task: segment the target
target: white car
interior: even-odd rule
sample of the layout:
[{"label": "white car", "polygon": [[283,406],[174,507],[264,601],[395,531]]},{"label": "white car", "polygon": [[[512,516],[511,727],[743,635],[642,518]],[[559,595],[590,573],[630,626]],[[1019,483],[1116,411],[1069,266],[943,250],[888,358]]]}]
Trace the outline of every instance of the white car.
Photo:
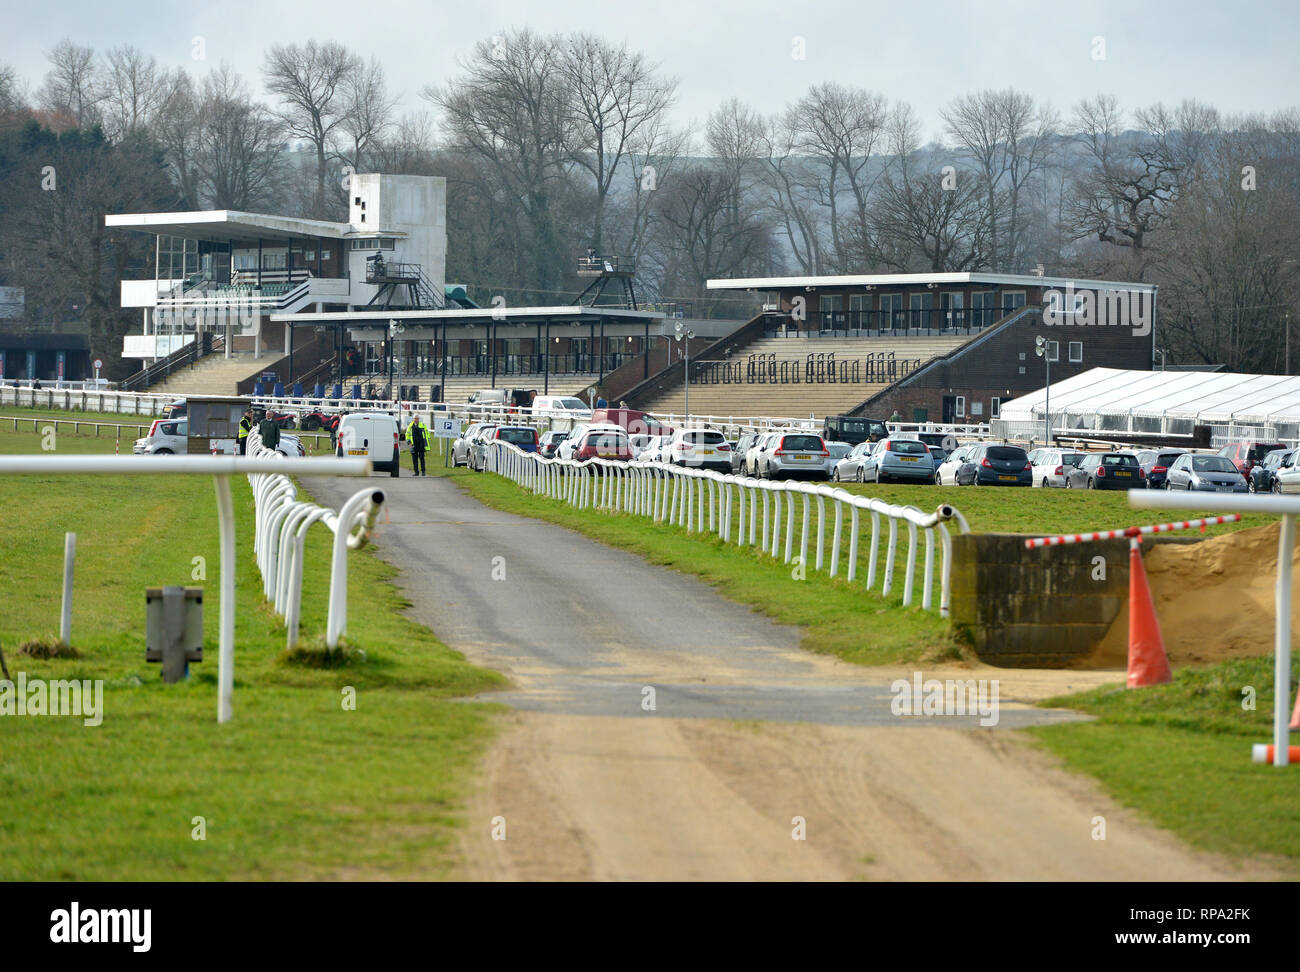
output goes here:
[{"label": "white car", "polygon": [[1028,457],[1033,469],[1033,486],[1047,488],[1065,488],[1066,474],[1069,467],[1077,467],[1084,454],[1074,450],[1055,448],[1040,448],[1030,453]]},{"label": "white car", "polygon": [[453,442],[452,447],[451,461],[453,466],[468,465],[472,443],[479,433],[490,427],[494,427],[496,423],[476,422],[467,426]]},{"label": "white car", "polygon": [[342,457],[365,457],[370,459],[375,470],[388,472],[392,478],[400,475],[399,432],[398,420],[394,415],[381,411],[357,411],[344,414],[334,435],[336,455]]},{"label": "white car", "polygon": [[561,396],[541,395],[534,398],[531,406],[535,413],[543,414],[553,418],[570,418],[576,421],[590,421],[593,415],[592,409],[579,398],[571,396]]},{"label": "white car", "polygon": [[969,464],[969,455],[977,447],[979,443],[972,443],[959,447],[947,456],[935,471],[935,482],[940,485],[960,485],[957,478],[957,474],[962,467]]},{"label": "white car", "polygon": [[676,431],[668,442],[660,448],[668,463],[678,466],[719,471],[729,473],[731,469],[731,447],[721,432],[708,429],[686,429]]},{"label": "white car", "polygon": [[764,452],[775,442],[780,440],[782,432],[766,432],[761,435],[750,448],[747,453],[743,465],[743,474],[752,478],[757,478],[759,474],[760,460]]},{"label": "white car", "polygon": [[187,423],[185,419],[171,420],[159,419],[152,423],[149,433],[133,442],[132,451],[134,455],[158,455],[187,454]]}]

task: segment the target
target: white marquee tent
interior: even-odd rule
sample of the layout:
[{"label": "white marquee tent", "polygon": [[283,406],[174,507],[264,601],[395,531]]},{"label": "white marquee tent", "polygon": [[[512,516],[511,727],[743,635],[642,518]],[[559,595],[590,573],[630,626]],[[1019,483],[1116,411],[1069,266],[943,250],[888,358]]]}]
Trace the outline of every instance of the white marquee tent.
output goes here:
[{"label": "white marquee tent", "polygon": [[[1153,434],[1188,435],[1195,425],[1210,425],[1215,446],[1246,435],[1291,443],[1300,438],[1300,377],[1289,376],[1187,371],[1149,371],[1096,368],[1050,386],[1051,422],[1053,429],[1123,431]],[[1047,393],[1041,389],[1001,405],[999,418],[992,423],[993,434],[1014,438],[1041,437]]]}]

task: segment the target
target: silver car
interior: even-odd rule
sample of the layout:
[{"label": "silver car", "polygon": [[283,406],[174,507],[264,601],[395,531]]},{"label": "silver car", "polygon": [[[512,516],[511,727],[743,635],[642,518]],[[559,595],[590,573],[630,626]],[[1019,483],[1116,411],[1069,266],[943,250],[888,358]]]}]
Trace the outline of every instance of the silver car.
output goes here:
[{"label": "silver car", "polygon": [[832,474],[832,480],[841,482],[850,481],[860,481],[861,466],[867,458],[873,446],[872,442],[864,441],[853,446],[849,452],[835,464]]},{"label": "silver car", "polygon": [[1244,476],[1232,461],[1222,456],[1186,453],[1179,456],[1169,468],[1165,482],[1166,490],[1187,490],[1241,493],[1248,493],[1248,485]]},{"label": "silver car", "polygon": [[796,477],[814,479],[827,479],[827,452],[823,438],[819,434],[806,432],[786,432],[771,436],[758,458],[758,473],[760,477],[773,480]]},{"label": "silver car", "polygon": [[149,434],[134,441],[131,452],[137,455],[157,455],[186,454],[188,449],[187,420],[183,418],[174,420],[157,420],[151,427]]}]

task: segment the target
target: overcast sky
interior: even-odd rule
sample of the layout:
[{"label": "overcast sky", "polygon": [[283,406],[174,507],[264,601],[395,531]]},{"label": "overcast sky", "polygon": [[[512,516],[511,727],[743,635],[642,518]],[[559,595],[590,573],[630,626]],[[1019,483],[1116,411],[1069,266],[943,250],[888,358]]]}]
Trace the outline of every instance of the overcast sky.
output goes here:
[{"label": "overcast sky", "polygon": [[[1103,92],[1117,95],[1125,107],[1195,97],[1229,112],[1274,110],[1300,103],[1300,41],[1295,0],[1145,2],[924,0],[912,3],[868,4],[846,0],[750,0],[644,0],[604,3],[587,0],[478,0],[463,3],[335,0],[223,0],[219,3],[81,0],[16,7],[8,0],[0,57],[35,87],[46,70],[45,52],[64,36],[99,49],[131,42],[168,64],[184,64],[198,72],[228,60],[259,90],[262,52],[273,42],[312,38],[342,41],[363,55],[378,55],[407,110],[424,107],[416,94],[423,84],[447,81],[474,41],[523,25],[545,32],[584,29],[637,47],[680,79],[677,120],[701,122],[718,103],[734,94],[765,113],[775,112],[815,83],[828,80],[864,87],[913,104],[925,122],[929,138],[940,134],[939,111],[952,97],[983,88],[1016,87],[1067,112],[1079,99]],[[191,59],[194,37],[205,39],[206,62]],[[792,57],[798,37],[804,41],[805,59]]]}]

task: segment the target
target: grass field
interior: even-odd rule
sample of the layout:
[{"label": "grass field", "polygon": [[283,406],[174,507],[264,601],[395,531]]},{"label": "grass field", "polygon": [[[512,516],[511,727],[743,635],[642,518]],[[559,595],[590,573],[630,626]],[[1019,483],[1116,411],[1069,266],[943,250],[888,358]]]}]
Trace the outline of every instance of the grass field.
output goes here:
[{"label": "grass field", "polygon": [[[500,675],[471,666],[400,612],[407,605],[391,582],[393,571],[367,551],[350,556],[349,644],[364,651],[343,668],[314,668],[286,661],[283,624],[264,603],[251,551],[252,500],[246,480],[233,480],[239,555],[234,722],[215,724],[219,561],[213,485],[209,477],[68,479],[13,476],[2,483],[6,500],[0,518],[7,549],[0,563],[0,642],[13,677],[104,679],[103,724],[88,728],[75,718],[13,717],[0,722],[0,880],[128,880],[446,876],[453,862],[448,849],[475,762],[491,735],[488,705],[447,701],[502,685]],[[205,656],[182,685],[164,686],[157,666],[143,661],[144,587],[172,583],[205,586]],[[17,652],[22,641],[57,637],[63,536],[68,529],[79,534],[72,641],[80,657],[40,660]],[[319,638],[325,623],[328,531],[318,528],[310,535],[304,580],[303,639]],[[114,441],[59,432],[56,451],[112,453]],[[41,435],[0,431],[0,453],[40,451]],[[197,817],[205,818],[206,840],[192,839]],[[343,707],[348,687],[355,690],[355,710]]]},{"label": "grass field", "polygon": [[[1300,855],[1300,767],[1279,768],[1250,762],[1251,744],[1272,741],[1272,708],[1275,695],[1272,657],[1225,662],[1204,668],[1176,670],[1174,683],[1137,690],[1100,689],[1043,703],[1080,709],[1098,717],[1097,722],[1039,727],[1026,730],[1073,768],[1096,776],[1110,793],[1126,805],[1137,807],[1161,826],[1168,827],[1195,846],[1228,854],[1277,857],[1291,871]],[[1299,659],[1291,672],[1293,687],[1300,670]]]},{"label": "grass field", "polygon": [[[1093,775],[1119,800],[1201,848],[1233,855],[1274,856],[1283,870],[1293,870],[1300,855],[1300,773],[1250,763],[1250,743],[1270,741],[1273,688],[1271,657],[1178,671],[1173,685],[1140,690],[1104,689],[1043,703],[1082,709],[1097,720],[1025,730],[1073,769]],[[959,651],[945,622],[934,613],[902,608],[896,596],[887,600],[809,570],[805,582],[791,583],[790,569],[756,552],[636,517],[580,512],[558,502],[531,496],[502,478],[459,470],[448,473],[479,500],[493,507],[553,522],[706,580],[731,599],[750,604],[776,620],[803,627],[803,647],[868,665],[950,658]],[[929,510],[946,501],[962,509],[974,531],[1036,533],[1069,532],[1127,526],[1149,515],[1129,508],[1124,494],[1054,490],[850,485],[848,489]],[[1213,533],[1266,524],[1268,517],[1250,517]],[[1243,686],[1255,689],[1255,709],[1242,709]],[[1197,514],[1191,510],[1161,515],[1171,520]]]}]

